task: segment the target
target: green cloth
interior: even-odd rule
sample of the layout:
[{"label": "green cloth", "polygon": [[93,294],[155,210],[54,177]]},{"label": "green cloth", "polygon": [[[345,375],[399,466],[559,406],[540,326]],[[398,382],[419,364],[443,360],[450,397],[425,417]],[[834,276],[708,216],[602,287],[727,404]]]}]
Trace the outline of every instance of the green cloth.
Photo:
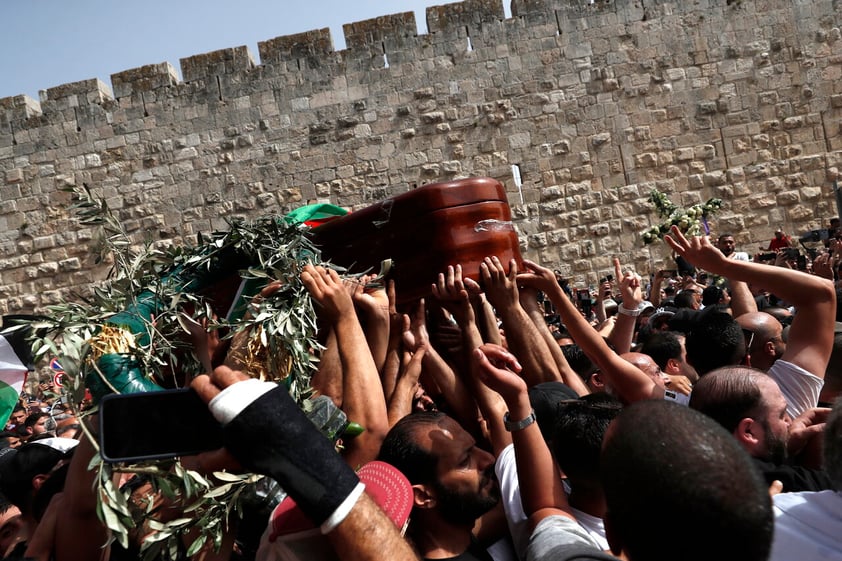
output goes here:
[{"label": "green cloth", "polygon": [[284,216],[284,220],[289,223],[294,224],[305,223],[309,221],[321,221],[328,218],[347,215],[347,211],[340,207],[331,204],[323,203],[302,206],[292,211]]},{"label": "green cloth", "polygon": [[103,396],[112,393],[111,385],[120,393],[133,393],[153,391],[158,391],[163,389],[146,376],[142,370],[140,361],[130,354],[106,354],[100,357],[97,362],[97,367],[106,377],[108,384],[103,381],[99,372],[95,369],[90,369],[85,376],[86,387],[90,390],[94,403],[98,403]]}]

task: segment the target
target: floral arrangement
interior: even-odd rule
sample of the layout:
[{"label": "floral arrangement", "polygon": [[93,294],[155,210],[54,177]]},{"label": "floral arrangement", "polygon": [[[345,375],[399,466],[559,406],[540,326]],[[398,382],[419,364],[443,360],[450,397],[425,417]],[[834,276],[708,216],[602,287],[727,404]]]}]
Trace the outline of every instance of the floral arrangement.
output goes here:
[{"label": "floral arrangement", "polygon": [[711,198],[702,204],[697,204],[685,209],[680,208],[671,201],[668,196],[654,188],[650,193],[649,198],[653,204],[662,222],[643,231],[641,237],[645,246],[662,239],[669,231],[672,226],[677,226],[684,234],[689,235],[709,234],[707,219],[721,208],[722,200],[718,198]]}]

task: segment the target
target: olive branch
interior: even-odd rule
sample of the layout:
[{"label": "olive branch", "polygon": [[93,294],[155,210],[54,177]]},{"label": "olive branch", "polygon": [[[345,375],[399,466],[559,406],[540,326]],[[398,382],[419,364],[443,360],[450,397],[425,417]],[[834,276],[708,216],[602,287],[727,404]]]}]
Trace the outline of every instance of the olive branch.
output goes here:
[{"label": "olive branch", "polygon": [[[64,396],[80,419],[97,411],[85,398],[93,375],[113,391],[117,391],[96,359],[104,355],[124,357],[139,365],[140,377],[136,384],[169,387],[181,386],[203,370],[183,327],[184,315],[213,329],[222,329],[246,351],[242,361],[250,374],[285,385],[293,399],[305,410],[309,409],[310,377],[317,366],[320,345],[316,338],[316,315],[311,298],[298,277],[304,264],[320,262],[320,252],[305,235],[305,228],[274,217],[228,221],[228,231],[215,232],[194,247],[174,246],[148,241],[135,245],[109,206],[86,186],[68,188],[78,223],[97,228],[91,251],[97,264],[112,260],[106,280],[91,287],[88,293],[47,308],[47,315],[38,319],[32,346],[35,358],[57,357],[65,373]],[[174,559],[183,553],[183,537],[189,534],[188,557],[208,545],[219,549],[231,515],[242,516],[244,504],[276,499],[283,491],[272,481],[259,475],[216,472],[210,478],[185,468],[177,459],[127,464],[107,464],[97,452],[88,468],[96,471],[97,513],[116,541],[126,548],[139,542],[143,559]],[[237,272],[242,279],[261,281],[281,280],[281,288],[252,305],[246,317],[230,321],[216,317],[209,301],[194,287],[212,282],[215,274]],[[144,318],[138,334],[118,328],[108,322],[129,307],[144,305],[141,294],[156,304],[154,317]],[[114,483],[120,474],[145,478],[151,499],[145,507],[138,507],[136,489]],[[170,508],[180,509],[182,515],[174,519],[162,519],[161,499]],[[97,438],[83,422],[84,434],[98,451]],[[232,260],[248,266],[230,270]]]}]

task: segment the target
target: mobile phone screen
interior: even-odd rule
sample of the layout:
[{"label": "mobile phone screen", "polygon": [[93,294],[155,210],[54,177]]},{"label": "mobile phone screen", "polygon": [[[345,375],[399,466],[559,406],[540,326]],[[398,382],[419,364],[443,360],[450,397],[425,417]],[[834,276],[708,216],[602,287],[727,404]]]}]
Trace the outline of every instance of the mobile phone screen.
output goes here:
[{"label": "mobile phone screen", "polygon": [[222,447],[222,427],[213,417],[206,406],[192,388],[127,394],[109,394],[100,401],[99,424],[100,453],[103,459],[109,462],[132,462],[189,455]]}]

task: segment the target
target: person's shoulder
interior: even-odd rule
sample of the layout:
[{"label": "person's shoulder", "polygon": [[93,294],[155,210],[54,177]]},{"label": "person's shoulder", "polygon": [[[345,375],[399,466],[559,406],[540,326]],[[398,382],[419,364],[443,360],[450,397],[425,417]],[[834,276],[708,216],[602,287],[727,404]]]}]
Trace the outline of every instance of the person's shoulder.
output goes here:
[{"label": "person's shoulder", "polygon": [[785,493],[808,491],[815,492],[832,489],[833,484],[828,474],[824,470],[795,465],[773,463],[753,456],[752,460],[762,474],[765,481],[769,484],[776,480],[781,481]]},{"label": "person's shoulder", "polygon": [[829,490],[816,491],[782,492],[773,496],[773,503],[776,509],[776,515],[793,508],[808,504],[832,506],[834,510],[838,511],[842,510],[842,495],[834,490],[828,489]]},{"label": "person's shoulder", "polygon": [[[619,559],[607,553],[580,546],[563,546],[553,551],[553,555],[545,558],[549,560],[556,561],[617,561]],[[534,561],[530,559],[527,561]]]}]

